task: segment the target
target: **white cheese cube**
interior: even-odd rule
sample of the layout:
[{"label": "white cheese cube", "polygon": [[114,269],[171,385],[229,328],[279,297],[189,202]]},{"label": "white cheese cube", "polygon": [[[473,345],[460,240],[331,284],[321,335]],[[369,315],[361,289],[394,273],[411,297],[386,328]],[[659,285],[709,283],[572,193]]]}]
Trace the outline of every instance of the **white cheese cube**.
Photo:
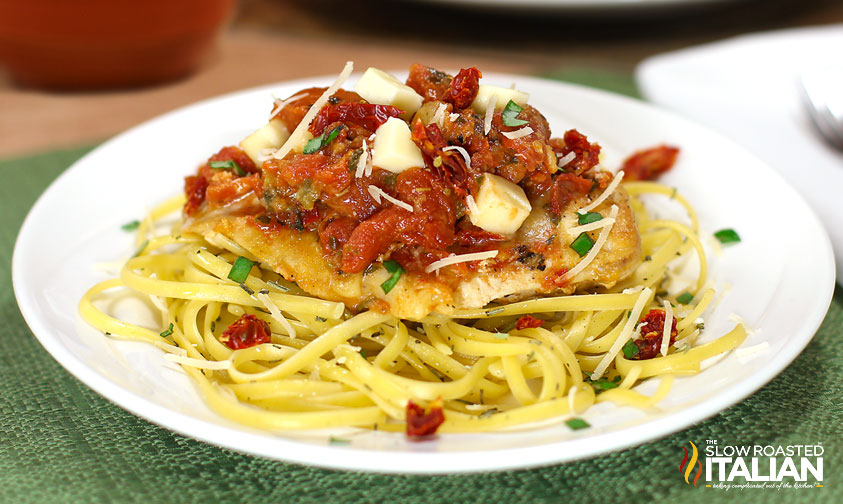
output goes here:
[{"label": "white cheese cube", "polygon": [[283,122],[277,118],[271,120],[265,125],[248,136],[240,142],[240,148],[255,162],[257,166],[261,165],[258,160],[258,155],[261,150],[272,148],[273,149],[279,149],[289,137],[290,134]]},{"label": "white cheese cube", "polygon": [[477,210],[469,213],[470,221],[475,225],[487,231],[510,236],[514,234],[531,212],[531,205],[525,193],[521,187],[499,176],[486,173],[483,177],[475,201]]},{"label": "white cheese cube", "polygon": [[392,75],[376,68],[369,67],[354,87],[355,91],[369,103],[394,106],[404,111],[401,117],[408,121],[423,103],[423,97]]},{"label": "white cheese cube", "polygon": [[411,139],[411,133],[408,124],[399,118],[390,118],[377,129],[373,144],[372,165],[396,173],[400,173],[412,167],[424,167],[424,161],[421,151]]},{"label": "white cheese cube", "polygon": [[518,90],[488,85],[480,85],[475,99],[471,105],[475,112],[482,114],[485,112],[489,102],[493,96],[496,100],[495,110],[500,110],[504,109],[508,102],[511,100],[521,106],[525,105],[529,99],[529,94]]}]

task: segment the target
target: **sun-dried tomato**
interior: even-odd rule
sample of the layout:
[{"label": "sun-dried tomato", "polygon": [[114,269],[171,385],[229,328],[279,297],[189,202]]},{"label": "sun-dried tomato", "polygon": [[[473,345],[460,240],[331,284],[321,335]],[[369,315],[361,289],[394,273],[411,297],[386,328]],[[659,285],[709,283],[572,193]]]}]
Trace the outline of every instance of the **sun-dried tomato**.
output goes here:
[{"label": "sun-dried tomato", "polygon": [[435,399],[426,409],[419,405],[415,404],[412,400],[408,401],[406,409],[406,433],[408,437],[419,437],[430,436],[434,434],[445,419],[441,399]]},{"label": "sun-dried tomato", "polygon": [[187,200],[184,209],[185,214],[189,216],[194,214],[199,207],[204,202],[206,195],[206,191],[208,186],[208,182],[203,176],[189,176],[185,178],[185,184],[184,189]]},{"label": "sun-dried tomato", "polygon": [[558,216],[571,200],[580,195],[588,194],[593,186],[593,181],[579,176],[572,173],[559,173],[554,178],[550,191],[550,205],[549,209],[551,213]]},{"label": "sun-dried tomato", "polygon": [[517,320],[516,325],[516,329],[520,330],[528,328],[536,328],[541,326],[544,321],[533,317],[529,315],[524,315]]},{"label": "sun-dried tomato", "polygon": [[251,314],[244,314],[227,328],[219,338],[219,341],[234,350],[252,347],[260,344],[271,342],[271,332],[268,323]]},{"label": "sun-dried tomato", "polygon": [[410,87],[424,98],[424,101],[439,100],[444,100],[448,94],[450,84],[452,77],[446,73],[416,63],[411,65],[406,83]]},{"label": "sun-dried tomato", "polygon": [[240,147],[234,146],[226,146],[209,158],[209,162],[218,161],[233,161],[244,171],[248,173],[258,173],[259,169],[248,155]]},{"label": "sun-dried tomato", "polygon": [[[633,341],[639,351],[632,359],[639,360],[649,359],[659,355],[664,332],[664,327],[666,315],[664,309],[652,309],[647,314],[642,321],[640,326],[642,337]],[[676,328],[676,319],[674,318],[671,326],[670,341],[671,345],[675,343],[678,332]]]},{"label": "sun-dried tomato", "polygon": [[459,198],[476,192],[477,183],[475,179],[461,154],[455,150],[444,151],[443,149],[448,146],[437,124],[424,125],[420,120],[413,123],[412,138],[421,151],[428,167],[454,189]]},{"label": "sun-dried tomato", "polygon": [[576,155],[573,160],[564,165],[562,169],[566,172],[573,173],[579,175],[587,171],[599,163],[599,156],[601,149],[600,145],[596,143],[590,143],[585,135],[583,135],[575,129],[566,131],[561,142],[557,139],[552,139],[550,143],[557,155],[560,159],[572,152]]},{"label": "sun-dried tomato", "polygon": [[479,80],[482,76],[481,72],[475,67],[465,69],[461,69],[450,83],[448,95],[446,100],[453,104],[458,109],[464,109],[470,106],[476,97],[479,89]]},{"label": "sun-dried tomato", "polygon": [[625,160],[622,168],[625,174],[625,180],[653,180],[670,169],[674,164],[679,152],[678,148],[664,145],[660,145],[649,149],[638,151]]},{"label": "sun-dried tomato", "polygon": [[309,131],[314,135],[322,134],[328,125],[337,122],[360,125],[371,131],[375,131],[391,117],[398,117],[405,111],[393,106],[354,102],[352,103],[326,104],[319,112],[309,126]]}]

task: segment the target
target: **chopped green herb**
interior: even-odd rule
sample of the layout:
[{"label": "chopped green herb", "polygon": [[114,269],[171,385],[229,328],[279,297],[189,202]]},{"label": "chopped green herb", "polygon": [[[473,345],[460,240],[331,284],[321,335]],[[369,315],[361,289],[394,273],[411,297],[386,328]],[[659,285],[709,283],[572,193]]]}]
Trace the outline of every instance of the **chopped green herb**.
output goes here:
[{"label": "chopped green herb", "polygon": [[327,145],[337,137],[343,126],[339,125],[329,132],[326,137],[325,133],[311,139],[307,142],[303,150],[303,154],[311,154],[316,152]]},{"label": "chopped green herb", "polygon": [[211,333],[212,332],[216,331],[215,330],[216,325],[215,321],[211,321],[210,326]]},{"label": "chopped green herb", "polygon": [[686,305],[693,301],[694,297],[693,295],[688,292],[685,292],[676,297],[676,301],[681,304]]},{"label": "chopped green herb", "polygon": [[133,231],[137,229],[140,225],[140,221],[139,220],[136,220],[129,222],[121,226],[122,231]]},{"label": "chopped green herb", "polygon": [[173,332],[174,327],[173,323],[170,323],[168,329],[160,333],[161,338],[162,337],[167,337],[173,334],[174,330]]},{"label": "chopped green herb", "polygon": [[591,249],[595,243],[594,241],[587,233],[583,232],[571,243],[570,247],[581,257],[585,256]]},{"label": "chopped green herb", "polygon": [[610,381],[605,378],[600,378],[600,379],[591,383],[592,387],[596,390],[606,390],[618,387],[617,381]]},{"label": "chopped green herb", "polygon": [[235,261],[228,274],[228,278],[238,283],[244,283],[248,277],[251,270],[255,263],[245,257],[239,256]]},{"label": "chopped green herb", "polygon": [[637,355],[640,350],[631,338],[622,348],[623,353],[626,359],[631,359]]},{"label": "chopped green herb", "polygon": [[735,243],[741,242],[741,238],[735,230],[730,228],[726,228],[715,232],[714,235],[722,244],[726,244]]},{"label": "chopped green herb", "polygon": [[[494,407],[490,409],[485,411],[479,415],[479,418],[486,418],[491,416],[499,412],[499,410],[498,409]],[[482,388],[481,391],[482,393]],[[482,399],[481,402],[482,404]]]},{"label": "chopped green herb", "polygon": [[254,290],[247,286],[245,283],[241,282],[239,285],[239,287],[245,291],[246,293],[250,295],[250,296],[254,294]]},{"label": "chopped green herb", "polygon": [[497,339],[508,339],[508,335],[507,333],[503,333],[498,332],[494,333],[494,338]]},{"label": "chopped green herb", "polygon": [[592,223],[603,219],[603,217],[600,213],[596,212],[589,212],[585,214],[578,214],[578,224],[581,225]]},{"label": "chopped green herb", "polygon": [[507,104],[502,113],[502,121],[504,125],[512,127],[528,124],[528,121],[516,118],[524,109],[512,100],[510,100]]},{"label": "chopped green herb", "polygon": [[315,316],[315,320],[319,322],[326,322],[327,320],[327,318],[319,316]]},{"label": "chopped green herb", "polygon": [[581,418],[573,418],[565,421],[566,425],[573,430],[578,430],[590,427],[590,425],[586,421]]},{"label": "chopped green herb", "polygon": [[209,164],[210,168],[219,170],[228,169],[233,169],[235,173],[239,176],[245,176],[246,172],[236,162],[232,160],[225,160],[223,161],[211,161],[207,164]]},{"label": "chopped green herb", "polygon": [[386,260],[383,264],[387,271],[391,274],[390,278],[385,281],[380,285],[385,294],[388,294],[397,283],[405,271],[395,260]]},{"label": "chopped green herb", "polygon": [[287,287],[282,285],[276,281],[272,280],[271,280],[267,282],[267,284],[274,287],[279,290],[283,292],[288,292],[290,289]]},{"label": "chopped green herb", "polygon": [[503,312],[505,308],[501,307],[497,307],[486,311],[485,314],[487,316],[492,316]]},{"label": "chopped green herb", "polygon": [[132,258],[137,257],[141,255],[149,244],[149,240],[145,240],[137,249],[133,255]]},{"label": "chopped green herb", "polygon": [[344,438],[342,438],[331,436],[329,438],[329,444],[336,445],[347,445],[351,444],[351,440]]},{"label": "chopped green herb", "polygon": [[360,356],[361,354],[362,358],[367,359],[367,354],[364,348],[360,350]]}]

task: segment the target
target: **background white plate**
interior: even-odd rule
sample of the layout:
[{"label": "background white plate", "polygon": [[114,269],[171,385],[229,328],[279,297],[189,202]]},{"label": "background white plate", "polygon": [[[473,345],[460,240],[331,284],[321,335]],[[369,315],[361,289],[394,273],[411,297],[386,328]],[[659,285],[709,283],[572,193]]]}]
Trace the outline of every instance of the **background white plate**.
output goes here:
[{"label": "background white plate", "polygon": [[[807,205],[776,173],[735,144],[702,127],[633,100],[585,88],[518,76],[488,75],[483,82],[507,86],[512,82],[531,94],[530,102],[545,114],[557,135],[574,126],[604,146],[606,166],[616,166],[632,151],[664,142],[682,146],[680,161],[663,181],[676,186],[697,208],[703,229],[736,228],[744,241],[712,259],[711,277],[718,285],[731,284],[722,302],[709,314],[704,337],[711,339],[730,330],[729,314],[738,312],[756,332],[743,346],[769,342],[770,350],[740,361],[733,353],[695,377],[680,378],[668,397],[648,412],[603,403],[583,414],[593,428],[572,432],[560,420],[539,428],[497,434],[443,435],[432,441],[408,442],[401,433],[365,432],[352,435],[351,445],[330,445],[327,432],[263,432],[233,424],[215,415],[203,403],[180,368],[162,359],[160,350],[147,345],[109,340],[86,325],[77,315],[77,302],[87,287],[107,276],[92,264],[126,257],[132,252],[131,235],[120,230],[120,224],[139,218],[149,208],[182,190],[183,177],[223,145],[233,144],[265,122],[271,106],[270,92],[284,98],[305,87],[328,84],[333,77],[304,80],[236,93],[189,106],[147,122],[105,143],[72,166],[44,192],[29,214],[18,237],[13,260],[14,288],[22,313],[40,342],[66,369],[97,392],[127,410],[171,430],[218,445],[261,456],[326,467],[393,472],[469,472],[536,466],[586,457],[634,445],[675,432],[716,413],[752,393],[785,368],[806,345],[822,320],[832,296],[834,269],[827,235]],[[655,380],[640,387],[646,394],[655,389]],[[800,230],[800,240],[784,230]]]}]

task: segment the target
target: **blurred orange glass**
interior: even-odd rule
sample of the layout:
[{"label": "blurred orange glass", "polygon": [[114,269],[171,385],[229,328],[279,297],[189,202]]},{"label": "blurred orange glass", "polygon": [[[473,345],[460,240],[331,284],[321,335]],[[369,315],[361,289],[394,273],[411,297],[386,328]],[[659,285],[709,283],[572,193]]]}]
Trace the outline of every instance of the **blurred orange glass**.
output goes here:
[{"label": "blurred orange glass", "polygon": [[105,88],[135,86],[162,82],[186,76],[198,67],[232,14],[235,0],[0,0],[0,61],[16,82],[21,85],[59,89]]}]

